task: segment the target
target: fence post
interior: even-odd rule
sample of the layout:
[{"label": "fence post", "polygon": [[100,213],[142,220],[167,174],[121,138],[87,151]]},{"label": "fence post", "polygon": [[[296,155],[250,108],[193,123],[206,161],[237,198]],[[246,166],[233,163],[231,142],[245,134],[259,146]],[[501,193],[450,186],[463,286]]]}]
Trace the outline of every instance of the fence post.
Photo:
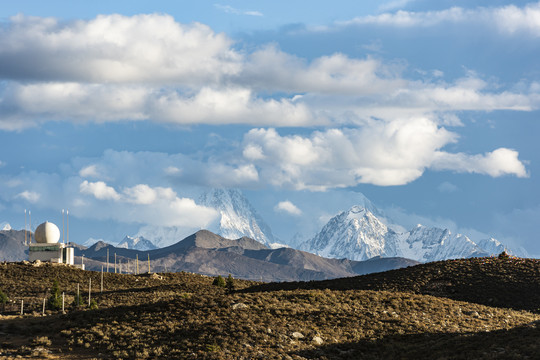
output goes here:
[{"label": "fence post", "polygon": [[23,300],[21,300],[21,310],[20,315],[23,315],[24,314],[24,310],[22,309],[24,309]]},{"label": "fence post", "polygon": [[88,307],[90,307],[91,295],[91,278],[89,278],[89,285],[88,300]]},{"label": "fence post", "polygon": [[45,316],[45,301],[48,299],[44,298],[43,299],[43,310],[41,312],[42,315]]},{"label": "fence post", "polygon": [[101,278],[101,294],[103,291],[103,267],[102,265]]},{"label": "fence post", "polygon": [[62,292],[62,313],[65,314],[65,294],[66,293]]}]

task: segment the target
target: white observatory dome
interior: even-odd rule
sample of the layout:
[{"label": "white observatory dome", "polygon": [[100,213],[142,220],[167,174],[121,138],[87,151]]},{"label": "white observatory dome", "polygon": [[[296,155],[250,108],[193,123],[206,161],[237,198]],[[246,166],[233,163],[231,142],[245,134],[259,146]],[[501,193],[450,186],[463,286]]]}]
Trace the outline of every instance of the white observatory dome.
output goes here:
[{"label": "white observatory dome", "polygon": [[57,243],[60,238],[60,231],[58,227],[53,223],[47,221],[39,225],[36,229],[34,235],[35,239],[37,243]]}]

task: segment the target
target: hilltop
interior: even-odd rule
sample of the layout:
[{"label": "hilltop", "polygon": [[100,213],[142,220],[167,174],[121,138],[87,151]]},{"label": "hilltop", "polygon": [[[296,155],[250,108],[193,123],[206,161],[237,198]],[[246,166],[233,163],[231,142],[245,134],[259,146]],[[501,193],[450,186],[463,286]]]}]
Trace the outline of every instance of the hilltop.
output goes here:
[{"label": "hilltop", "polygon": [[540,260],[510,257],[502,259],[495,257],[448,260],[422,264],[401,269],[353,277],[336,279],[329,281],[275,283],[261,284],[245,291],[267,291],[307,289],[355,290],[398,291],[424,295],[430,295],[492,306],[503,307],[532,311],[540,313]]},{"label": "hilltop", "polygon": [[[528,273],[539,269],[538,260],[513,259],[507,260],[485,258],[485,268],[469,259],[471,266],[458,262],[440,262],[354,278],[298,283],[276,283],[266,284],[250,281],[234,280],[234,292],[212,285],[214,278],[197,274],[177,273],[133,275],[104,273],[104,291],[100,292],[100,273],[61,266],[9,263],[0,264],[0,285],[14,303],[7,308],[11,315],[0,317],[0,356],[15,356],[70,359],[111,358],[141,358],[245,359],[258,358],[318,359],[451,358],[534,358],[539,350],[537,339],[540,335],[540,314],[517,309],[535,307],[528,303],[519,303],[518,299],[533,296],[539,280]],[[428,295],[420,292],[430,281],[432,274],[461,268],[458,292],[474,288],[477,294],[510,289],[514,294],[498,307],[451,299],[445,293]],[[86,302],[89,278],[98,309],[68,309],[67,314],[48,311],[48,316],[41,316],[43,298],[47,297],[54,279],[58,279],[68,303],[72,302],[78,282]],[[17,315],[21,298],[27,305],[27,314],[22,317]],[[516,279],[516,283],[508,282],[493,282],[493,278]],[[482,274],[487,268],[491,273],[492,279]],[[413,274],[408,287],[405,279]],[[530,281],[531,286],[520,288]]]}]

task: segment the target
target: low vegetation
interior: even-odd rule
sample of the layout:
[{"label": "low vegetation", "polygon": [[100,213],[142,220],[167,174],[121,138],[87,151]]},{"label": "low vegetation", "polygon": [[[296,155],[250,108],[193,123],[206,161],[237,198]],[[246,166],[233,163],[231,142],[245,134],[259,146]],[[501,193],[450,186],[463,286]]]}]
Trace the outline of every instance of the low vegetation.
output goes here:
[{"label": "low vegetation", "polygon": [[[13,264],[0,264],[0,283],[13,305],[10,314],[0,317],[0,358],[23,357],[78,359],[82,358],[139,359],[151,358],[212,359],[364,359],[411,358],[490,359],[535,358],[540,351],[540,304],[531,305],[524,295],[539,285],[540,262],[533,260],[485,258],[433,263],[385,273],[322,282],[265,284],[221,277],[225,285],[215,286],[216,278],[186,273],[129,275],[105,273],[101,292],[101,273],[82,271],[62,266]],[[43,317],[39,307],[32,307],[52,295],[52,279],[58,279],[59,286],[72,304],[79,283],[83,306],[69,309],[66,314],[49,310]],[[480,294],[489,294],[500,291],[497,301],[480,301]],[[98,308],[88,309],[88,285],[92,278],[91,297]],[[23,316],[17,314],[22,299],[29,307]],[[515,292],[512,296],[504,295],[507,287]],[[433,285],[437,279],[442,285]]]}]

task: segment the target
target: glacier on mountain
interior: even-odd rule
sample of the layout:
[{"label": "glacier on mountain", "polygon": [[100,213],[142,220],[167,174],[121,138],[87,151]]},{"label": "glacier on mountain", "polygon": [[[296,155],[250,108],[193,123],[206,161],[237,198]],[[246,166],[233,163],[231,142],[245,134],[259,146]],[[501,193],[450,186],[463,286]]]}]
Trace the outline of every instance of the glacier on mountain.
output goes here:
[{"label": "glacier on mountain", "polygon": [[443,229],[418,225],[410,231],[400,232],[395,231],[381,221],[369,210],[360,206],[353,206],[352,208],[333,217],[315,237],[301,244],[300,249],[326,257],[339,258],[345,258],[362,261],[378,256],[385,257],[402,257],[424,262],[479,256],[495,255],[504,250],[504,246],[494,239],[487,239],[477,244],[464,235],[460,234],[454,234],[447,229]]}]

